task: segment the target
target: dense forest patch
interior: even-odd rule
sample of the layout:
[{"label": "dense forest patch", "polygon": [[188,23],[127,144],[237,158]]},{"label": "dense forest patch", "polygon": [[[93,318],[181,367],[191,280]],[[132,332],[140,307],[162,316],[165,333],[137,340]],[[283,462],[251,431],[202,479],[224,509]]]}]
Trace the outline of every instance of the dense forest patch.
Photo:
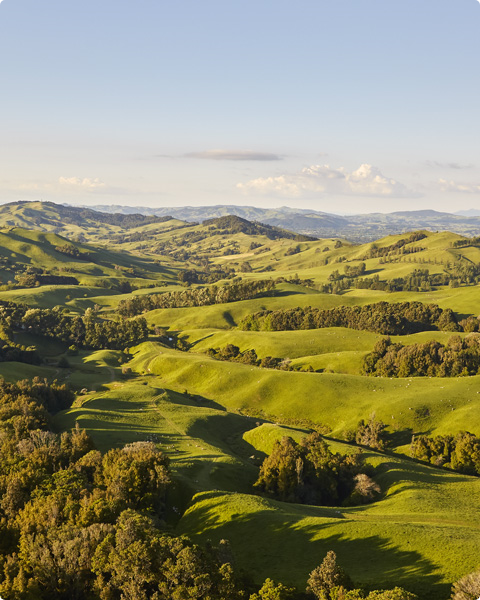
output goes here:
[{"label": "dense forest patch", "polygon": [[117,312],[124,317],[130,317],[153,310],[163,308],[195,307],[226,303],[257,298],[271,292],[275,286],[274,282],[270,280],[255,280],[251,281],[241,281],[222,286],[213,286],[169,292],[161,294],[154,294],[134,296],[123,300],[118,305]]},{"label": "dense forest patch", "polygon": [[471,333],[463,339],[457,335],[451,337],[445,345],[433,340],[420,344],[404,345],[400,343],[393,343],[388,337],[380,340],[376,343],[372,353],[368,354],[364,359],[363,370],[365,374],[386,377],[407,377],[412,376],[435,377],[447,377],[470,376],[480,374],[480,335],[476,333]]},{"label": "dense forest patch", "polygon": [[276,442],[271,453],[263,462],[255,487],[260,491],[278,500],[308,504],[330,506],[361,504],[372,500],[381,490],[366,472],[359,453],[347,455],[333,454],[318,433],[314,432],[297,443],[290,436]]},{"label": "dense forest patch", "polygon": [[458,331],[460,329],[453,311],[449,309],[442,309],[436,305],[417,302],[389,303],[384,302],[360,306],[342,306],[329,309],[321,309],[313,307],[298,308],[256,312],[243,318],[239,325],[241,329],[249,331],[274,331],[312,329],[328,327],[346,327],[359,330],[365,330],[388,335],[402,335],[416,333],[421,331],[436,330]]}]

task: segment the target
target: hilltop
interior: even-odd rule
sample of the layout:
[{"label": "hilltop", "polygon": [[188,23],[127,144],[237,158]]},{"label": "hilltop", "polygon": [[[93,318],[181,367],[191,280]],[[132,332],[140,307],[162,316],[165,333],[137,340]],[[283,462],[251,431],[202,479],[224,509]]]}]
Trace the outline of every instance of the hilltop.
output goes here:
[{"label": "hilltop", "polygon": [[74,235],[81,238],[86,235],[96,238],[116,232],[134,229],[142,226],[154,224],[160,226],[173,220],[171,216],[149,216],[138,213],[125,214],[108,212],[101,212],[85,207],[77,207],[49,202],[14,202],[0,205],[0,228],[18,227],[52,232],[70,237]]},{"label": "hilltop", "polygon": [[246,206],[226,205],[191,207],[135,207],[102,205],[94,208],[107,212],[120,212],[126,214],[137,212],[147,215],[162,216],[169,215],[181,220],[198,222],[227,215],[235,215],[240,217],[291,230],[295,232],[316,237],[341,237],[357,243],[371,241],[387,235],[393,235],[421,229],[432,231],[450,231],[458,234],[470,236],[480,235],[480,218],[477,211],[467,211],[468,214],[458,213],[454,214],[430,210],[404,211],[389,213],[374,213],[343,216],[321,211],[283,207],[271,209]]}]

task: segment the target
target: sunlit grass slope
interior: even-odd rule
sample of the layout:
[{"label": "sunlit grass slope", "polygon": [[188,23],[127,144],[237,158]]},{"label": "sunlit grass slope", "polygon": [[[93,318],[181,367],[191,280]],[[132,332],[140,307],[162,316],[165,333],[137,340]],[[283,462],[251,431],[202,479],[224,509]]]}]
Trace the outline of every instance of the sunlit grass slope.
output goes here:
[{"label": "sunlit grass slope", "polygon": [[[247,569],[258,583],[268,576],[303,587],[309,573],[321,560],[328,550],[333,549],[359,585],[389,586],[402,585],[426,598],[446,600],[451,582],[475,567],[475,552],[480,542],[480,519],[474,505],[480,489],[480,480],[427,467],[396,457],[367,452],[367,459],[377,468],[377,477],[385,498],[369,506],[349,508],[328,508],[293,505],[272,501],[251,495],[251,485],[256,478],[258,459],[271,450],[274,441],[286,434],[300,440],[305,431],[267,424],[256,427],[255,420],[225,412],[222,407],[204,397],[178,393],[163,385],[164,381],[150,376],[123,384],[113,383],[108,390],[85,397],[82,403],[56,416],[55,423],[58,429],[68,429],[77,423],[88,431],[101,450],[131,442],[152,439],[171,457],[174,476],[181,485],[174,490],[174,501],[179,509],[191,493],[200,490],[175,530],[204,541],[230,539],[238,567]],[[334,443],[333,450],[352,451],[352,446]]]},{"label": "sunlit grass slope", "polygon": [[336,435],[356,427],[360,419],[368,418],[373,412],[394,430],[412,429],[417,432],[452,433],[464,429],[480,434],[480,376],[460,378],[428,378],[388,379],[329,373],[302,373],[265,369],[234,363],[213,360],[206,356],[169,350],[158,344],[148,342],[137,347],[131,366],[135,371],[160,375],[166,386],[183,387],[194,393],[216,401],[230,410],[262,411],[279,419],[308,419],[328,425]]},{"label": "sunlit grass slope", "polygon": [[144,382],[130,382],[123,385],[115,384],[107,391],[90,395],[81,404],[56,416],[56,426],[61,429],[68,429],[77,423],[91,435],[97,447],[102,450],[132,442],[152,440],[159,443],[171,460],[174,473],[193,490],[218,489],[248,491],[256,476],[256,468],[249,457],[254,449],[241,438],[246,430],[256,425],[250,418],[228,413],[215,403],[204,398],[187,395],[163,388],[148,385]]},{"label": "sunlit grass slope", "polygon": [[[480,514],[477,508],[477,497],[480,491],[480,479],[439,470],[395,457],[364,450],[365,459],[376,469],[376,479],[382,488],[382,499],[372,504],[356,507],[318,507],[293,505],[240,494],[204,493],[197,495],[179,525],[179,532],[216,542],[227,536],[235,550],[237,562],[260,581],[269,576],[303,587],[310,572],[330,549],[335,551],[341,564],[347,568],[357,585],[379,587],[403,586],[419,594],[420,598],[448,598],[451,582],[475,568],[477,559],[476,546],[480,541]],[[299,441],[306,433],[302,430],[270,424],[264,424],[244,433],[244,439],[259,451],[269,453],[275,441],[286,435]],[[332,451],[346,453],[354,451],[354,447],[328,440]]]},{"label": "sunlit grass slope", "polygon": [[[176,280],[179,268],[164,264],[149,257],[128,254],[122,251],[116,251],[100,246],[95,246],[72,241],[58,234],[13,227],[0,232],[0,257],[7,261],[0,269],[0,280],[4,283],[14,280],[14,276],[21,266],[30,266],[47,270],[49,274],[73,276],[86,285],[94,285],[99,278],[110,280],[114,283],[126,278],[133,283],[143,285],[163,280]],[[56,249],[64,246],[73,247],[81,253],[81,258],[69,255]]]},{"label": "sunlit grass slope", "polygon": [[478,567],[478,549],[480,542],[480,519],[477,507],[480,484],[478,479],[439,471],[392,457],[374,457],[379,473],[377,478],[385,493],[385,498],[367,506],[347,508],[331,508],[291,505],[249,495],[215,492],[206,492],[198,495],[180,522],[178,531],[203,541],[210,538],[214,543],[224,538],[229,538],[238,564],[260,581],[268,576],[304,588],[309,572],[320,563],[328,550],[335,550],[340,563],[348,570],[356,584],[379,588],[400,585],[418,594],[423,599],[447,600],[452,582]]}]

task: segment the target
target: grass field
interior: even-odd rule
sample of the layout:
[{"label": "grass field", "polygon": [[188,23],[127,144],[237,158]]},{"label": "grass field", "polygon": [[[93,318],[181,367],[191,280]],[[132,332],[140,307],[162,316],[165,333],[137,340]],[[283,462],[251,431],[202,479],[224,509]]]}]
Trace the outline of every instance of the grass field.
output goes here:
[{"label": "grass field", "polygon": [[[251,494],[251,485],[256,477],[258,462],[271,448],[275,440],[287,434],[299,440],[306,431],[267,423],[258,426],[253,419],[226,412],[222,406],[192,394],[181,394],[163,386],[163,380],[150,375],[134,381],[110,383],[106,391],[87,396],[78,406],[57,415],[55,425],[62,430],[72,427],[77,422],[89,432],[99,448],[103,450],[129,442],[154,439],[169,456],[177,483],[171,493],[171,502],[175,510],[169,516],[172,524],[186,508],[175,530],[201,541],[229,538],[238,566],[247,570],[259,582],[268,576],[303,588],[310,571],[319,563],[328,550],[333,549],[358,585],[381,587],[403,586],[419,594],[422,599],[447,598],[451,582],[476,567],[476,550],[480,541],[480,517],[476,508],[476,500],[480,491],[480,480],[421,465],[399,457],[367,452],[365,457],[375,467],[384,498],[370,505],[359,507],[315,507],[281,503]],[[334,441],[333,451],[352,451],[353,447]]]},{"label": "grass field", "polygon": [[[408,245],[419,251],[401,256],[395,249],[385,258],[366,258],[374,243],[355,245],[330,239],[309,242],[221,231],[174,220],[123,230],[111,224],[96,226],[89,221],[55,226],[55,210],[47,205],[43,232],[27,230],[30,216],[21,205],[7,215],[0,209],[0,224],[9,227],[0,232],[0,282],[12,281],[17,265],[76,276],[82,286],[48,286],[0,291],[0,298],[42,308],[60,306],[77,315],[98,304],[102,318],[109,318],[120,301],[131,295],[118,293],[119,283],[125,280],[140,287],[134,295],[185,289],[177,276],[184,269],[231,268],[245,280],[288,278],[312,279],[317,289],[279,280],[274,296],[220,305],[150,311],[144,315],[150,325],[164,328],[190,344],[188,353],[168,348],[154,338],[125,351],[83,349],[71,357],[64,343],[17,331],[14,342],[38,348],[45,360],[42,366],[0,362],[0,375],[10,381],[37,376],[69,383],[78,395],[72,407],[54,416],[55,429],[60,432],[78,425],[85,428],[101,451],[138,441],[152,440],[169,456],[174,483],[169,493],[167,521],[171,531],[203,541],[229,539],[238,566],[251,574],[258,584],[268,576],[303,589],[309,573],[332,548],[357,585],[379,587],[403,586],[427,600],[447,600],[452,582],[478,567],[480,480],[417,463],[406,456],[412,434],[452,434],[465,429],[480,436],[480,377],[391,379],[361,376],[362,360],[381,336],[370,332],[339,328],[276,332],[246,332],[236,328],[242,317],[257,311],[310,306],[322,308],[378,302],[422,301],[453,309],[460,317],[480,314],[479,285],[445,288],[434,291],[390,293],[352,288],[337,296],[318,292],[334,271],[366,262],[367,278],[379,273],[381,279],[407,276],[418,268],[439,274],[451,264],[480,263],[479,247],[455,249],[452,244],[461,237],[442,231]],[[357,448],[341,440],[373,413],[387,425],[393,441],[392,454],[365,452],[366,459],[374,468],[383,495],[375,503],[354,507],[315,507],[277,502],[252,493],[259,466],[276,441],[286,434],[300,441],[309,422],[325,426],[333,452],[353,452]],[[210,359],[206,351],[234,343],[242,350],[255,349],[259,358],[267,356],[286,358],[301,369],[313,368],[318,373],[281,371]],[[391,339],[408,345],[435,339],[445,344],[452,333],[428,332]],[[90,258],[81,262],[54,249],[70,243]],[[376,241],[377,248],[386,248],[409,236],[402,234]],[[56,365],[63,355],[70,363],[62,369]]]},{"label": "grass field", "polygon": [[[480,435],[480,376],[460,378],[425,378],[391,379],[329,373],[305,373],[280,371],[215,360],[203,355],[174,351],[148,341],[137,348],[130,366],[139,373],[150,373],[160,376],[165,385],[188,390],[209,399],[213,399],[231,410],[261,411],[280,420],[306,418],[329,426],[336,436],[355,428],[360,420],[369,417],[373,412],[393,430],[422,432],[438,434],[466,429]],[[425,417],[426,408],[430,416]]]}]

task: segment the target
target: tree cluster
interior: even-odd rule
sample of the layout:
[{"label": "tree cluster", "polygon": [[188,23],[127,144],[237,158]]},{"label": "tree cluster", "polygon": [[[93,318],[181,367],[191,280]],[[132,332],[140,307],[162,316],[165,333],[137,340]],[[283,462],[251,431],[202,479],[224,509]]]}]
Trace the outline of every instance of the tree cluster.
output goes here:
[{"label": "tree cluster", "polygon": [[93,262],[92,255],[86,252],[82,252],[79,248],[71,244],[66,243],[65,245],[55,247],[55,251],[62,254],[75,259],[80,260]]},{"label": "tree cluster", "polygon": [[79,428],[57,435],[49,429],[49,410],[58,410],[70,404],[74,396],[63,386],[49,385],[39,380],[9,384],[0,380],[0,594],[13,600],[81,600],[88,597],[93,600],[209,598],[213,600],[245,598],[235,578],[228,557],[228,548],[201,548],[185,538],[174,538],[160,529],[167,488],[170,482],[168,459],[150,442],[139,442],[112,449],[103,455],[94,449],[91,439]]},{"label": "tree cluster", "polygon": [[321,309],[313,307],[282,309],[274,311],[262,311],[247,316],[241,320],[239,327],[244,330],[265,331],[298,330],[332,327],[344,327],[360,330],[365,330],[386,335],[404,335],[421,331],[438,329],[452,331],[458,331],[459,327],[455,315],[451,309],[442,309],[436,305],[417,302],[389,303],[384,302],[361,306],[342,306],[329,309]]},{"label": "tree cluster", "polygon": [[454,241],[452,245],[454,248],[467,247],[473,246],[474,247],[478,247],[480,244],[480,237],[471,237],[473,238],[468,238]]},{"label": "tree cluster", "polygon": [[360,445],[369,447],[377,450],[384,451],[388,444],[388,435],[386,431],[386,424],[376,418],[375,414],[372,414],[368,421],[362,419],[358,425],[355,434],[355,442]]},{"label": "tree cluster", "polygon": [[316,431],[297,443],[290,436],[276,442],[271,453],[264,461],[261,467],[258,479],[254,485],[259,491],[278,500],[315,505],[342,505],[361,504],[373,500],[381,490],[365,471],[366,467],[362,464],[360,452],[349,455],[333,454],[326,443]]},{"label": "tree cluster", "polygon": [[412,457],[424,461],[470,475],[480,475],[480,438],[469,432],[463,431],[454,436],[450,435],[431,437],[425,435],[413,436],[410,450]]},{"label": "tree cluster", "polygon": [[315,287],[314,280],[310,278],[303,279],[299,277],[297,273],[293,276],[287,277],[280,277],[275,280],[275,284],[285,283],[289,283],[306,287],[313,288]]},{"label": "tree cluster", "polygon": [[444,286],[457,287],[461,285],[469,285],[478,283],[480,280],[480,264],[456,264],[452,268],[441,273],[430,273],[428,269],[416,269],[410,274],[404,277],[381,280],[378,274],[370,278],[361,278],[356,280],[352,285],[347,287],[354,287],[358,289],[370,289],[391,292],[407,291],[422,292],[427,292],[436,287]]},{"label": "tree cluster", "polygon": [[79,285],[79,282],[77,278],[71,276],[67,276],[50,274],[45,274],[42,269],[29,267],[24,271],[16,273],[15,278],[17,283],[15,287],[26,288],[37,287],[43,285]]},{"label": "tree cluster", "polygon": [[203,270],[201,271],[194,269],[186,269],[179,272],[178,276],[178,280],[183,283],[190,284],[208,283],[211,284],[215,283],[223,279],[232,279],[235,275],[235,271],[231,268],[224,268],[216,266],[215,268],[211,268],[208,263],[203,265]]},{"label": "tree cluster", "polygon": [[402,254],[412,252],[417,252],[425,249],[420,247],[406,248],[406,245],[427,238],[426,234],[420,232],[416,232],[407,238],[402,238],[393,244],[383,247],[378,247],[374,242],[370,247],[368,251],[361,260],[383,257],[389,255],[390,253],[401,252]]},{"label": "tree cluster", "polygon": [[445,345],[433,340],[420,344],[404,345],[400,343],[393,343],[389,337],[383,338],[376,343],[372,352],[365,357],[363,365],[363,374],[386,377],[406,377],[413,376],[436,377],[446,377],[469,376],[479,374],[480,370],[480,335],[476,333],[471,333],[462,340],[458,335],[452,336]]},{"label": "tree cluster", "polygon": [[283,370],[292,370],[289,364],[289,360],[276,357],[267,356],[259,360],[255,349],[249,349],[242,352],[237,345],[228,344],[220,349],[209,348],[206,353],[212,358],[219,360],[243,363],[264,368],[271,368]]},{"label": "tree cluster", "polygon": [[26,347],[22,345],[12,343],[8,343],[0,339],[0,362],[7,362],[12,361],[35,365],[41,364],[42,360],[36,349],[33,347]]},{"label": "tree cluster", "polygon": [[222,286],[205,287],[157,294],[133,296],[127,299],[121,300],[117,308],[117,312],[124,317],[130,317],[156,309],[167,308],[192,307],[226,303],[251,299],[269,294],[276,286],[272,280],[255,280],[253,281],[241,281]]},{"label": "tree cluster", "polygon": [[24,305],[20,305],[10,302],[0,302],[0,336],[11,338],[15,330],[24,330],[40,336],[51,337],[78,347],[85,347],[95,349],[121,349],[139,343],[148,337],[148,327],[145,319],[141,317],[130,320],[122,319],[118,321],[101,321],[94,310],[90,308],[86,310],[83,317],[77,316],[72,317],[65,313],[58,306],[51,309],[30,308]]}]

